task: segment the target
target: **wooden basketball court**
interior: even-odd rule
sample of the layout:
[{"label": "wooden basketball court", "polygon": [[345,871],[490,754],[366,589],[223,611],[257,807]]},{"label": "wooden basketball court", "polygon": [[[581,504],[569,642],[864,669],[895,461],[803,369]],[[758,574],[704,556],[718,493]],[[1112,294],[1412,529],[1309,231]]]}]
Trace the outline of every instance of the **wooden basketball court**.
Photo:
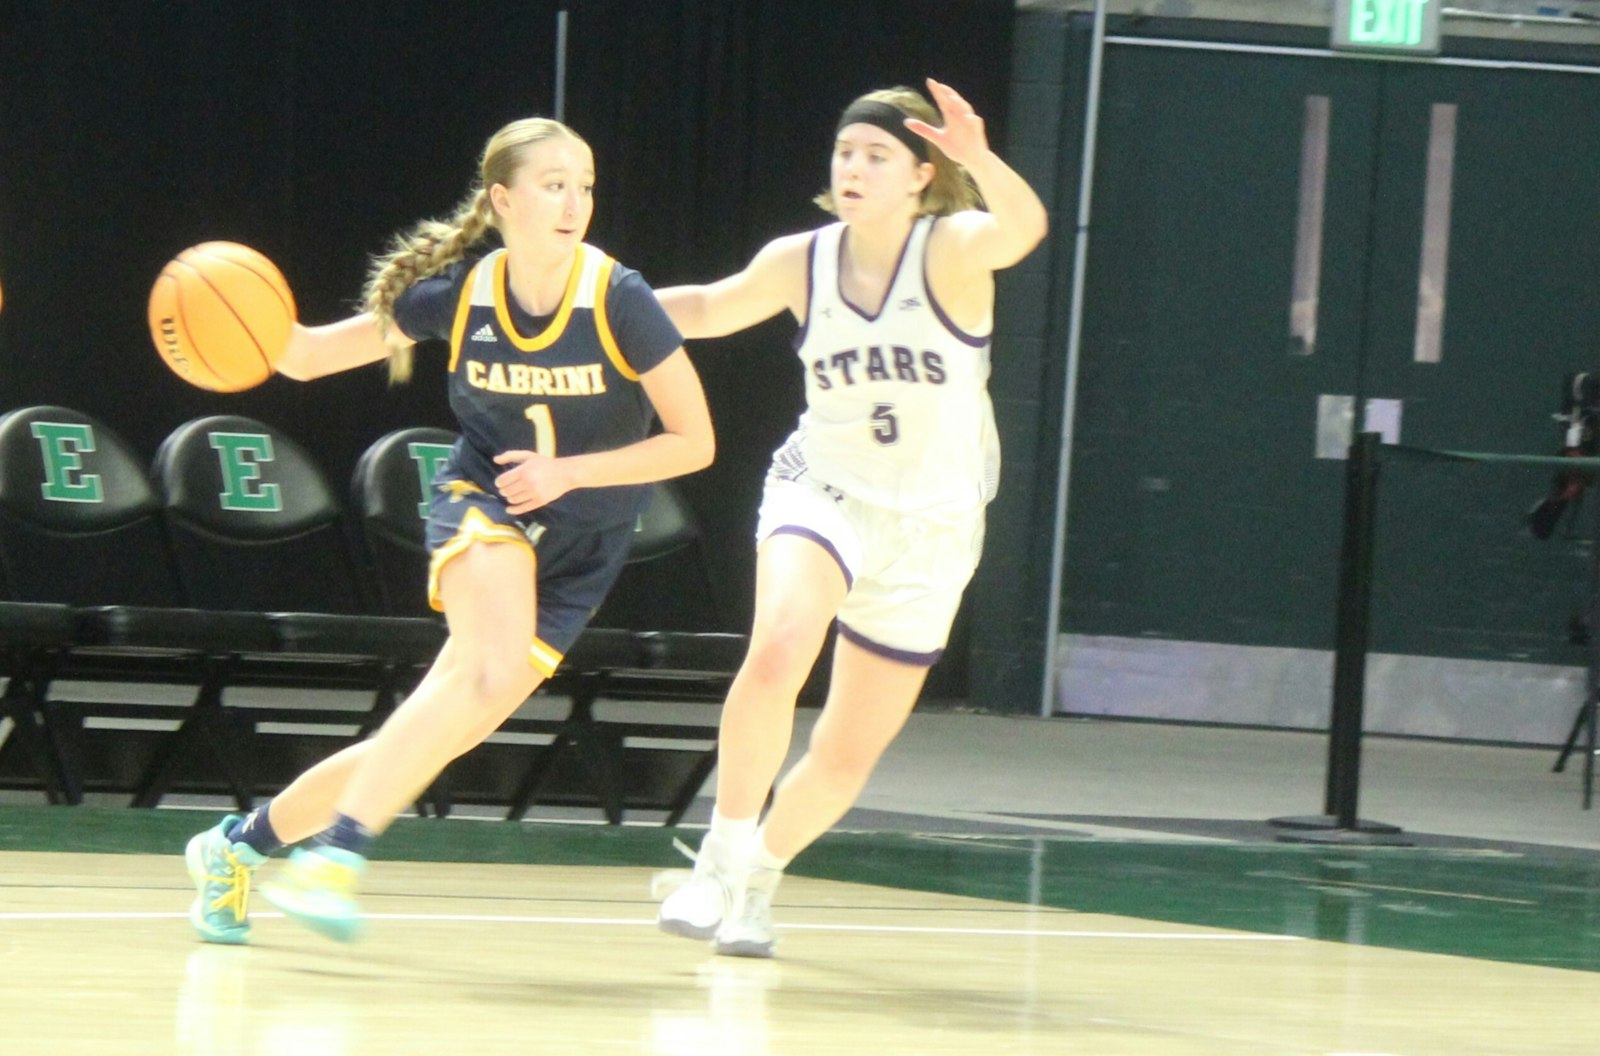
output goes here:
[{"label": "wooden basketball court", "polygon": [[281,919],[257,898],[255,944],[243,949],[197,943],[184,917],[191,894],[179,855],[0,852],[0,1035],[5,1056],[403,1056],[452,1053],[649,1053],[663,1056],[829,1054],[984,1054],[1425,1056],[1594,1053],[1600,974],[1153,921],[797,877],[788,878],[779,893],[780,958],[766,963],[714,957],[705,947],[656,932],[648,867],[375,862],[366,903],[374,918],[367,939],[354,945],[333,944]]}]

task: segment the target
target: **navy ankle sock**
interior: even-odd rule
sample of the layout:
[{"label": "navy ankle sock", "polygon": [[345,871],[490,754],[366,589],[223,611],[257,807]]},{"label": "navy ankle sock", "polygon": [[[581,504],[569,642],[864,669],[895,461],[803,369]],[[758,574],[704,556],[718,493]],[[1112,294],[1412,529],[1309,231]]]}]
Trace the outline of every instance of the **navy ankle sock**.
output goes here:
[{"label": "navy ankle sock", "polygon": [[234,844],[243,843],[265,856],[280,850],[284,845],[277,835],[271,824],[269,816],[270,802],[253,810],[241,820],[235,823],[226,835],[229,842]]},{"label": "navy ankle sock", "polygon": [[367,849],[377,836],[374,832],[356,819],[343,814],[337,814],[333,824],[315,837],[314,844],[318,846],[327,846],[360,855],[365,855]]}]

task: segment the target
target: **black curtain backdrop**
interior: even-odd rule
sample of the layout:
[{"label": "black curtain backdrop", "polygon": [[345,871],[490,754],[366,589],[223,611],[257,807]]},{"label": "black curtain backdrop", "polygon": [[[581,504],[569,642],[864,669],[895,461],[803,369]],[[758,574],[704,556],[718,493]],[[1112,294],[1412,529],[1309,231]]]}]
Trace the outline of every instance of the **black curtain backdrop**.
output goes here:
[{"label": "black curtain backdrop", "polygon": [[[332,322],[354,307],[368,259],[398,227],[449,211],[466,191],[484,140],[510,118],[554,112],[557,11],[569,12],[565,118],[595,147],[598,203],[590,238],[659,286],[718,278],[742,266],[769,238],[828,220],[809,200],[825,183],[833,123],[846,102],[868,89],[936,77],[958,86],[987,118],[992,143],[1004,143],[1013,15],[1011,0],[386,0],[251,0],[130,4],[115,0],[0,0],[0,409],[57,402],[101,418],[147,454],[178,424],[206,413],[246,414],[290,431],[320,458],[333,481],[347,480],[362,449],[393,427],[452,423],[432,355],[423,354],[411,385],[391,389],[379,367],[303,385],[277,378],[250,392],[224,396],[190,388],[164,368],[146,336],[145,297],[164,262],[187,245],[215,238],[247,242],[278,261],[295,290],[303,322]],[[787,319],[691,349],[709,390],[721,445],[717,464],[684,484],[707,529],[712,597],[690,581],[625,583],[614,607],[666,626],[744,629],[751,613],[753,525],[764,463],[800,411],[802,392]],[[959,636],[929,686],[946,696],[964,693],[966,665]]]}]

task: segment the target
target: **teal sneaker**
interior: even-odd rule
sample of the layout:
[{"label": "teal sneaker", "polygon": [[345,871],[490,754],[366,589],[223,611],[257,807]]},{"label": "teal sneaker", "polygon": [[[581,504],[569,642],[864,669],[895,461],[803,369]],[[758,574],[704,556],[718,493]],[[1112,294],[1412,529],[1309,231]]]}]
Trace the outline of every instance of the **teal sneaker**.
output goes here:
[{"label": "teal sneaker", "polygon": [[359,854],[325,846],[295,850],[274,882],[262,885],[262,895],[292,919],[325,936],[341,942],[352,942],[360,936],[364,923],[355,896],[360,877],[366,866],[366,859]]},{"label": "teal sneaker", "polygon": [[207,942],[235,945],[248,943],[251,927],[248,915],[251,883],[255,872],[267,858],[244,843],[230,843],[226,834],[242,817],[230,814],[216,826],[194,836],[187,844],[185,855],[188,873],[197,891],[190,910],[191,923],[201,938]]}]

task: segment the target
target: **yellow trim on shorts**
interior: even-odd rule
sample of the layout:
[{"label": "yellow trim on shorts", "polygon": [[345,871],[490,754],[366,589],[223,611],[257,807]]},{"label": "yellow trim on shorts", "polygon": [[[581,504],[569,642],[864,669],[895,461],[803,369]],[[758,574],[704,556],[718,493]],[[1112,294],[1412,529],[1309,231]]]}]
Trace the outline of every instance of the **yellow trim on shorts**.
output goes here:
[{"label": "yellow trim on shorts", "polygon": [[552,677],[563,658],[564,654],[555,650],[541,639],[535,637],[529,649],[529,664],[546,678]]},{"label": "yellow trim on shorts", "polygon": [[611,330],[606,313],[606,297],[615,260],[607,257],[600,266],[594,292],[593,318],[600,341],[609,359],[621,375],[628,380],[637,382],[640,376],[625,360]]},{"label": "yellow trim on shorts", "polygon": [[498,321],[506,336],[517,349],[526,352],[540,351],[555,342],[563,334],[572,313],[588,247],[579,245],[559,307],[554,318],[544,331],[532,338],[521,337],[512,321],[506,299],[506,272],[508,253],[496,257],[493,287],[494,307]]},{"label": "yellow trim on shorts", "polygon": [[473,544],[479,542],[493,544],[511,543],[523,545],[533,555],[537,570],[537,555],[532,544],[520,530],[492,521],[477,508],[468,510],[454,536],[446,543],[433,553],[430,560],[428,580],[428,603],[433,610],[443,612],[445,607],[439,593],[440,575],[445,564]]},{"label": "yellow trim on shorts", "polygon": [[454,373],[462,347],[470,311],[473,287],[479,264],[475,264],[468,273],[461,292],[452,329],[450,345],[451,349],[447,373]]}]

